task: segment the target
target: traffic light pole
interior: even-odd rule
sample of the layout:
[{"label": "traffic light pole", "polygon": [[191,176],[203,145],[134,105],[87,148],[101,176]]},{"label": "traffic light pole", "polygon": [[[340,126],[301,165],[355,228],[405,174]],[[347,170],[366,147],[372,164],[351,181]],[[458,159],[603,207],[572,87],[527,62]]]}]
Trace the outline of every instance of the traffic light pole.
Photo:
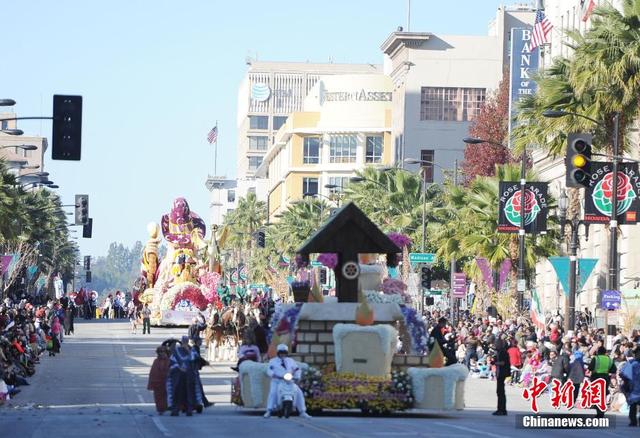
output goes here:
[{"label": "traffic light pole", "polygon": [[[451,323],[455,328],[455,300],[453,292],[454,285],[454,281],[456,269],[456,259],[453,255],[450,262],[450,317]],[[453,187],[457,186],[457,180],[458,162],[456,158],[454,166]]]},{"label": "traffic light pole", "polygon": [[[612,210],[610,224],[609,222],[610,230],[609,272],[608,281],[608,290],[618,290],[618,255],[617,244],[618,224],[617,220],[618,216],[617,212],[618,208],[618,175],[619,153],[619,113],[615,113],[613,120],[614,124],[613,139],[613,155],[612,159],[613,167],[611,199]],[[608,334],[608,315],[609,311],[605,308],[604,321],[605,334]]]}]

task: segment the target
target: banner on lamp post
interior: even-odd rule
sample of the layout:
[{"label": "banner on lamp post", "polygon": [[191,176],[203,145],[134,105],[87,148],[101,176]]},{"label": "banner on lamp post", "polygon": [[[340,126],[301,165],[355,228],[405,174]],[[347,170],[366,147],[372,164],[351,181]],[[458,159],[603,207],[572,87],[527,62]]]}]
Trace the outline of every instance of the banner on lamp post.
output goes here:
[{"label": "banner on lamp post", "polygon": [[525,233],[536,234],[547,230],[547,223],[548,207],[547,203],[548,183],[542,182],[531,182],[526,184],[525,189],[525,205],[522,209],[521,202],[521,190],[519,182],[500,181],[499,186],[499,212],[498,231],[506,233],[518,233],[521,225],[521,211],[524,210],[525,218]]},{"label": "banner on lamp post", "polygon": [[515,28],[511,29],[510,89],[509,114],[510,114],[509,133],[509,140],[515,124],[516,110],[519,101],[526,97],[534,95],[537,89],[537,83],[531,78],[538,72],[539,56],[531,46],[532,28]]},{"label": "banner on lamp post", "polygon": [[[584,221],[590,223],[607,223],[611,220],[612,210],[611,196],[613,191],[612,187],[613,175],[613,164],[609,162],[592,162],[590,180],[585,195],[585,204]],[[617,219],[619,225],[636,224],[640,215],[640,177],[637,163],[619,163],[617,196],[618,200]]]}]

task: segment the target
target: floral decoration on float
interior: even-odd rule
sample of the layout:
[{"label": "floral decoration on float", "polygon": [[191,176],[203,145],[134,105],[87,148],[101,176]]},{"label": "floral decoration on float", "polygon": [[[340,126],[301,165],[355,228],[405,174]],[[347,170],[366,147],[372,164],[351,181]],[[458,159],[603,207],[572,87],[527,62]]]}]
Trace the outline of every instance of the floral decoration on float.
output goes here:
[{"label": "floral decoration on float", "polygon": [[407,306],[401,306],[401,311],[404,318],[404,324],[410,335],[412,343],[411,348],[413,353],[422,355],[426,354],[428,350],[427,343],[428,345],[428,338],[425,325],[415,309]]},{"label": "floral decoration on float", "polygon": [[338,263],[338,257],[336,253],[323,253],[318,256],[317,261],[319,262],[324,266],[330,269],[335,269]]},{"label": "floral decoration on float", "polygon": [[160,310],[204,310],[209,303],[198,285],[189,282],[185,282],[171,287],[162,297],[160,305]]},{"label": "floral decoration on float", "polygon": [[218,285],[222,276],[216,272],[207,272],[200,276],[199,280],[201,284],[201,289],[204,296],[208,303],[214,304],[215,308],[221,308],[222,304],[219,296],[217,292]]}]

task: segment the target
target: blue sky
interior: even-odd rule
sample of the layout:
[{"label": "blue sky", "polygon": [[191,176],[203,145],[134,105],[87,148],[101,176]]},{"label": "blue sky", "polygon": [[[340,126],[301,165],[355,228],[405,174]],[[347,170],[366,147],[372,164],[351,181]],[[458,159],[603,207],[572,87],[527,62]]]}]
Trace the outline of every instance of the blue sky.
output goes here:
[{"label": "blue sky", "polygon": [[[186,196],[193,210],[208,219],[208,192],[204,185],[207,174],[213,173],[213,150],[205,140],[208,132],[218,119],[219,131],[218,173],[235,176],[235,160],[237,88],[246,70],[244,60],[248,54],[266,60],[326,62],[330,57],[336,62],[383,63],[379,46],[398,25],[406,26],[406,0],[241,1],[187,0],[32,1],[24,0],[3,3],[2,56],[0,63],[0,96],[17,100],[15,111],[24,116],[51,115],[52,94],[80,94],[84,97],[82,162],[51,161],[48,150],[45,167],[59,188],[64,203],[72,203],[75,192],[90,194],[90,216],[94,218],[93,239],[79,239],[82,254],[104,255],[110,242],[119,241],[127,245],[146,238],[146,225],[168,211],[175,196]],[[499,5],[523,2],[488,0],[412,0],[411,30],[448,34],[486,34],[488,21],[492,20]],[[50,122],[23,122],[18,126],[29,134],[52,135]]]}]

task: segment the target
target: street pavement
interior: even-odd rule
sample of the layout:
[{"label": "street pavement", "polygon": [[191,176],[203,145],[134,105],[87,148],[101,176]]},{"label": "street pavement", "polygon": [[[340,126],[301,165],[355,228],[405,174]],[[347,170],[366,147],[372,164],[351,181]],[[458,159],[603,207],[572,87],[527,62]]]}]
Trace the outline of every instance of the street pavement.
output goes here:
[{"label": "street pavement", "polygon": [[[468,379],[466,389],[466,410],[449,413],[414,411],[387,417],[364,417],[358,412],[336,412],[324,413],[309,420],[294,417],[287,420],[275,418],[263,419],[261,411],[242,409],[230,404],[230,382],[235,374],[229,369],[230,363],[219,363],[203,370],[202,377],[207,397],[216,404],[201,415],[173,417],[156,415],[152,393],[146,390],[148,372],[155,355],[155,348],[165,339],[186,334],[186,328],[152,328],[151,335],[131,334],[128,323],[117,321],[78,321],[75,335],[65,338],[60,356],[52,357],[44,356],[30,382],[14,400],[0,408],[0,437],[108,437],[112,438],[145,437],[233,436],[262,437],[444,437],[449,438],[474,436],[495,438],[538,435],[570,437],[598,436],[637,437],[640,428],[628,428],[626,416],[614,416],[616,428],[593,430],[523,430],[515,427],[517,413],[530,413],[528,404],[521,396],[521,388],[507,387],[509,417],[496,417],[489,414],[496,409],[495,381]],[[553,412],[547,396],[540,400],[541,412]]]}]

